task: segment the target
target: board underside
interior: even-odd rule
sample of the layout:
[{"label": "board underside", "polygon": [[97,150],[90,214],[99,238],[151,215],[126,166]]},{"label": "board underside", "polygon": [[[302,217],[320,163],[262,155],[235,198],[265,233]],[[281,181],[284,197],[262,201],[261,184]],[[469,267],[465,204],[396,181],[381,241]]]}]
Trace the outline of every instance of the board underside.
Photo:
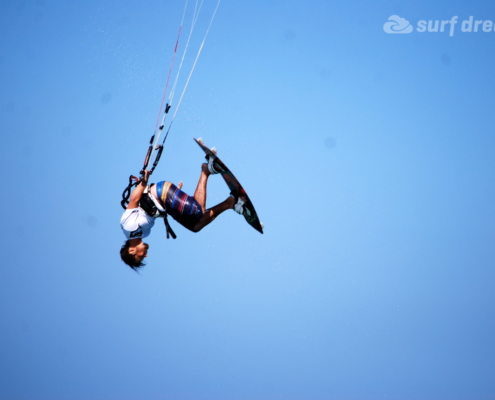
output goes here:
[{"label": "board underside", "polygon": [[248,223],[255,229],[259,232],[263,234],[263,230],[255,209],[245,190],[234,175],[226,165],[207,147],[196,139],[194,139],[196,142],[208,156],[216,157],[215,162],[225,171],[221,174],[231,192],[237,191],[240,196],[245,202],[244,206],[246,211],[244,217]]}]

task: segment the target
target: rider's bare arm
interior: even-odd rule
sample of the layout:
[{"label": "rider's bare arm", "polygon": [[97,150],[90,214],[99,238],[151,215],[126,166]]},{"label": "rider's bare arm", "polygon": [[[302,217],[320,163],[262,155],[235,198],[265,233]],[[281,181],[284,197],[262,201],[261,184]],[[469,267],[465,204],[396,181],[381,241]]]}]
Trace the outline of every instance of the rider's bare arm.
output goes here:
[{"label": "rider's bare arm", "polygon": [[136,187],[131,194],[129,202],[126,209],[133,209],[138,208],[139,204],[139,202],[145,189],[147,185],[149,175],[149,171],[147,169],[144,174],[143,178],[139,184]]}]

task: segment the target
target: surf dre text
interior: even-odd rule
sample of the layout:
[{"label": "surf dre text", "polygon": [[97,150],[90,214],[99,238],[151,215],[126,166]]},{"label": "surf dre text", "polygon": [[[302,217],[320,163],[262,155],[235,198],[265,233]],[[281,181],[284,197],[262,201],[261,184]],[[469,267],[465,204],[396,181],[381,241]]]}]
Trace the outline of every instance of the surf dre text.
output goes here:
[{"label": "surf dre text", "polygon": [[406,34],[411,33],[415,30],[421,33],[427,32],[430,33],[447,33],[451,36],[453,36],[458,28],[462,33],[470,33],[483,32],[487,33],[491,32],[495,32],[495,25],[494,21],[477,19],[473,16],[471,16],[467,19],[460,21],[458,16],[454,16],[449,20],[419,20],[416,25],[416,29],[404,18],[402,18],[397,15],[392,15],[384,25],[383,28],[386,33],[393,34]]}]

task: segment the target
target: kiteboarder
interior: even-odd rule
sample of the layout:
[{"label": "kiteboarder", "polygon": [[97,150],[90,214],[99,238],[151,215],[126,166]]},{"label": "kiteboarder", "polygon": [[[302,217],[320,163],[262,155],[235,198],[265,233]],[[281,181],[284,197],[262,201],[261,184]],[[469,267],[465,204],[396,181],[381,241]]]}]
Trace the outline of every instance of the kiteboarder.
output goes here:
[{"label": "kiteboarder", "polygon": [[145,265],[143,261],[147,256],[149,245],[142,240],[149,235],[157,217],[163,217],[167,232],[167,237],[171,235],[175,240],[175,234],[168,224],[167,215],[169,215],[186,228],[194,232],[198,232],[213,221],[217,216],[229,209],[233,209],[240,214],[244,214],[244,201],[234,192],[225,200],[212,208],[206,209],[207,184],[210,175],[222,172],[221,168],[215,164],[214,157],[208,157],[208,163],[202,163],[200,178],[193,196],[189,196],[181,190],[182,182],[177,185],[164,181],[154,184],[148,185],[149,171],[145,170],[140,182],[132,192],[127,207],[121,218],[121,227],[127,239],[120,251],[122,261],[135,270]]}]

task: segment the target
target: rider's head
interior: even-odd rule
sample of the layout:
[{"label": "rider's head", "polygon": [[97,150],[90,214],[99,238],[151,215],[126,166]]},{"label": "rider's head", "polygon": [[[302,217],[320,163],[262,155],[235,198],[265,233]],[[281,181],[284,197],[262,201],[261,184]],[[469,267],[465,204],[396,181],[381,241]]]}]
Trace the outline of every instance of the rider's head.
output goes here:
[{"label": "rider's head", "polygon": [[141,267],[145,265],[143,261],[147,254],[149,245],[143,242],[142,239],[130,239],[125,242],[120,251],[120,254],[123,262],[128,265],[134,270],[137,271]]}]

